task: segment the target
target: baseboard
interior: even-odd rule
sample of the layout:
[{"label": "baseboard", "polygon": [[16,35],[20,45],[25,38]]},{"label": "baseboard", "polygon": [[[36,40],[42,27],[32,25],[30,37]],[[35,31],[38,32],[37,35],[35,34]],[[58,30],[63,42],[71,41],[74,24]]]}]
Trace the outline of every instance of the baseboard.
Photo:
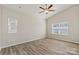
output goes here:
[{"label": "baseboard", "polygon": [[77,44],[79,45],[79,42],[75,42],[71,41],[63,40],[55,38],[47,38],[50,39],[55,39],[61,41],[72,43]]},{"label": "baseboard", "polygon": [[45,39],[45,37],[43,38],[39,38],[26,41],[14,44],[6,46],[1,47],[1,49],[6,48],[8,47],[17,45],[29,42],[42,39]]}]

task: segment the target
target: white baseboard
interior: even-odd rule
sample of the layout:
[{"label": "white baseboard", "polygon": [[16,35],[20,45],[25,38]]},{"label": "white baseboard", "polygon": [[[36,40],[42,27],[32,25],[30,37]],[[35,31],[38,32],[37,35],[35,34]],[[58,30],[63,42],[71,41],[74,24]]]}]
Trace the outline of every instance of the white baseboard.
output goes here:
[{"label": "white baseboard", "polygon": [[12,44],[7,46],[3,46],[0,48],[4,48],[8,47],[13,46],[24,43],[33,41],[41,39],[45,39],[45,37],[43,38],[32,39],[27,41],[20,42],[15,44]]},{"label": "white baseboard", "polygon": [[62,41],[69,42],[77,44],[79,44],[79,42],[78,41],[66,40],[55,38],[47,38],[50,39],[54,39]]}]

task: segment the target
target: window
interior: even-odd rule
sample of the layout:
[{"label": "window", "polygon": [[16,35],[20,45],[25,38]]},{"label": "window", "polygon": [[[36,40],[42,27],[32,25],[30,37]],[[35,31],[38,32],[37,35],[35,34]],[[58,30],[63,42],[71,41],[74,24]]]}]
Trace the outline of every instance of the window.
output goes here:
[{"label": "window", "polygon": [[56,23],[52,24],[52,34],[56,34],[63,35],[67,35],[68,33],[68,22],[63,22],[61,23]]},{"label": "window", "polygon": [[8,18],[8,33],[16,33],[17,31],[17,22],[16,18],[12,17],[10,18]]}]

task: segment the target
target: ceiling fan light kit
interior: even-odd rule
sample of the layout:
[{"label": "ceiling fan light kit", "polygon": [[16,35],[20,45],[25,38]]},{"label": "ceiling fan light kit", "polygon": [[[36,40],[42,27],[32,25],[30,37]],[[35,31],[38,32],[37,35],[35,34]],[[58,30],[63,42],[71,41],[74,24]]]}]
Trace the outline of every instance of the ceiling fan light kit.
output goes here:
[{"label": "ceiling fan light kit", "polygon": [[43,11],[46,13],[44,14],[48,14],[49,11],[47,10]]}]

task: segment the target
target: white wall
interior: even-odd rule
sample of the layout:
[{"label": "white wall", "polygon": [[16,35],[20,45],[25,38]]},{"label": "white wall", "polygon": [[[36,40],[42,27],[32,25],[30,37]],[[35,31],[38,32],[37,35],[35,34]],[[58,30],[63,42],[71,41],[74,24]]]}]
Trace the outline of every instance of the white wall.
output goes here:
[{"label": "white wall", "polygon": [[[61,40],[68,41],[72,42],[79,43],[79,5],[76,5],[63,11],[57,14],[52,17],[51,16],[48,20],[47,18],[47,31],[48,33],[47,34],[48,38],[55,38]],[[68,22],[69,24],[69,34],[67,35],[58,35],[52,34],[52,29],[51,31],[52,27],[52,24],[55,23],[60,23],[61,22]]]},{"label": "white wall", "polygon": [[[15,11],[5,7],[2,7],[2,12],[1,10],[2,14],[0,13],[2,15],[2,19],[1,19],[0,20],[2,20],[2,34],[3,34],[1,40],[2,43],[1,44],[2,49],[4,47],[6,47],[14,45],[19,44],[30,41],[40,39],[45,38],[45,32],[46,28],[45,21],[44,19],[37,18],[33,16],[35,14],[31,15],[33,14],[24,14],[17,11]],[[8,18],[10,17],[16,17],[18,21],[17,32],[18,33],[8,33],[8,27],[7,22],[8,24]],[[1,16],[0,17],[1,18]]]},{"label": "white wall", "polygon": [[1,7],[0,10],[0,48],[1,46],[1,38],[2,36],[1,33],[2,35],[1,31],[2,33],[1,28]]}]

